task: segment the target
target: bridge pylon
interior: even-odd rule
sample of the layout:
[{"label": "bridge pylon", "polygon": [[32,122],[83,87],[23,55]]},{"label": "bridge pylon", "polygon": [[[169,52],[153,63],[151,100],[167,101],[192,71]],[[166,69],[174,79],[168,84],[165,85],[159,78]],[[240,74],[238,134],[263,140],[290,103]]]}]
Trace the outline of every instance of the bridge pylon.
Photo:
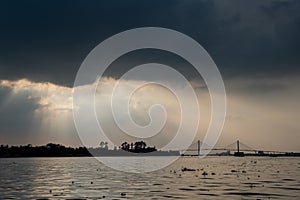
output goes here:
[{"label": "bridge pylon", "polygon": [[239,157],[244,157],[245,156],[243,151],[242,153],[240,150],[240,143],[238,139],[237,141],[237,150],[238,151],[234,152],[234,156]]}]

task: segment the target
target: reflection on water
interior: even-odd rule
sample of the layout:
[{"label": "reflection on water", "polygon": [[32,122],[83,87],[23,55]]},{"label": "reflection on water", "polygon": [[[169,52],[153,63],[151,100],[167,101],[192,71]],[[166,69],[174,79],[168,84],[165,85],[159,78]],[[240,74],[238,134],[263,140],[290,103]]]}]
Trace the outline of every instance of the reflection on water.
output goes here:
[{"label": "reflection on water", "polygon": [[[161,199],[165,198],[178,199],[292,199],[298,199],[300,195],[300,158],[253,158],[247,157],[243,158],[227,157],[209,157],[204,159],[194,158],[181,158],[167,168],[154,172],[137,174],[131,173],[119,172],[106,167],[93,158],[16,158],[0,159],[0,198],[5,199],[13,198],[28,199],[75,199],[127,199]],[[133,165],[140,162],[141,157],[129,157],[127,161]],[[153,158],[153,165],[163,157]],[[195,170],[190,170],[181,171],[184,167]]]}]

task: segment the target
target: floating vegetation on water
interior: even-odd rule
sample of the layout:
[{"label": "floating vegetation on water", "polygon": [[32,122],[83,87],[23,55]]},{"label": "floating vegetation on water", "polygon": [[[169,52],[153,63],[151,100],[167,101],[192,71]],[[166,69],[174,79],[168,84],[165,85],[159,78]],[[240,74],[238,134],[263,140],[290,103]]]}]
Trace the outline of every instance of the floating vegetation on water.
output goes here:
[{"label": "floating vegetation on water", "polygon": [[125,197],[126,195],[126,193],[122,192],[121,195],[121,197]]},{"label": "floating vegetation on water", "polygon": [[203,176],[207,176],[208,174],[208,173],[204,171],[202,174]]},{"label": "floating vegetation on water", "polygon": [[181,169],[182,172],[191,171],[196,171],[196,169],[194,169],[185,167]]}]

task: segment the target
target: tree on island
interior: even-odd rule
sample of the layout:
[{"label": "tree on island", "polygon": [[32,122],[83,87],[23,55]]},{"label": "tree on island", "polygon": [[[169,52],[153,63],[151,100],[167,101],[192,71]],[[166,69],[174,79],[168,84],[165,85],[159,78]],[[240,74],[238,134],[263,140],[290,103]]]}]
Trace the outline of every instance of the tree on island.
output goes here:
[{"label": "tree on island", "polygon": [[108,142],[101,141],[99,145],[101,150],[102,149],[108,150]]},{"label": "tree on island", "polygon": [[156,151],[156,148],[154,147],[147,147],[147,144],[143,141],[137,141],[139,142],[132,143],[130,144],[126,142],[123,142],[120,147],[120,149],[123,149],[121,150],[137,153],[144,153]]},{"label": "tree on island", "polygon": [[138,141],[140,142],[135,142],[134,146],[135,150],[141,150],[146,148],[147,144],[143,141]]},{"label": "tree on island", "polygon": [[130,145],[126,142],[124,142],[122,143],[120,148],[123,150],[128,151],[130,150]]}]

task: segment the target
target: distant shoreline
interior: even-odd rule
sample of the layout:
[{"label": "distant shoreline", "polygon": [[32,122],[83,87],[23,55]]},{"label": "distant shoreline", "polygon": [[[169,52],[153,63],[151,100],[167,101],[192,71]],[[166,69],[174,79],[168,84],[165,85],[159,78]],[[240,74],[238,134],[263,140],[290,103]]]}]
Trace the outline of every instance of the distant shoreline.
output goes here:
[{"label": "distant shoreline", "polygon": [[[4,156],[0,155],[0,159],[3,158],[72,158],[91,157],[171,157],[176,156],[188,158],[189,157],[198,157],[198,155],[180,155],[168,154],[164,154],[148,155],[149,153],[146,154],[142,153],[138,153],[140,154],[128,155],[118,155],[120,156],[114,155],[95,155],[97,156],[89,155],[63,155],[57,156],[59,155],[43,156]],[[247,155],[247,154],[243,157],[296,157],[300,157],[300,154],[298,153],[296,154],[292,154],[284,155],[284,154],[273,156],[267,155],[261,156],[263,155],[253,155],[255,154]],[[226,156],[222,155],[210,154],[205,157],[236,157],[233,155],[228,155]]]},{"label": "distant shoreline", "polygon": [[62,145],[58,144],[48,143],[47,145],[39,146],[26,145],[24,146],[16,146],[0,145],[0,158],[7,158],[30,157],[93,157],[91,156],[98,157],[119,157],[142,156],[180,156],[180,151],[161,151],[151,148],[150,149],[151,151],[147,150],[150,148],[143,148],[139,150],[135,150],[135,152],[123,150],[124,149],[116,149],[112,150],[112,149],[98,147],[96,148],[76,147],[78,148],[66,147]]},{"label": "distant shoreline", "polygon": [[[136,156],[132,155],[134,156],[39,156],[17,157],[0,157],[0,159],[20,158],[84,158],[101,157],[105,157],[118,158],[125,157],[173,157],[172,155],[168,156],[167,155],[163,156],[150,156],[146,155]],[[300,156],[277,156],[277,158],[299,158]],[[233,156],[227,156],[209,155],[205,156],[208,157],[235,157]],[[183,157],[187,158],[188,157],[198,157],[196,156],[180,156],[180,157],[184,158]],[[264,157],[262,156],[244,156],[247,157]],[[266,157],[271,157],[269,156],[263,156]]]},{"label": "distant shoreline", "polygon": [[[164,156],[166,157],[171,156],[194,157],[199,155],[193,154],[182,154],[178,151],[161,151],[154,148],[128,149],[130,150],[122,149],[123,148],[115,149],[111,149],[100,147],[95,148],[77,147],[76,148],[70,147],[66,147],[62,145],[58,144],[48,143],[47,145],[39,146],[26,145],[24,146],[16,146],[0,145],[0,158],[7,158],[42,157],[137,157]],[[296,152],[278,153],[267,154],[265,153],[258,154],[250,153],[243,153],[242,151],[242,155],[246,157],[300,157],[300,153]],[[210,154],[206,156],[216,156],[225,157],[229,156],[231,157],[236,155],[229,152],[224,153]]]}]

